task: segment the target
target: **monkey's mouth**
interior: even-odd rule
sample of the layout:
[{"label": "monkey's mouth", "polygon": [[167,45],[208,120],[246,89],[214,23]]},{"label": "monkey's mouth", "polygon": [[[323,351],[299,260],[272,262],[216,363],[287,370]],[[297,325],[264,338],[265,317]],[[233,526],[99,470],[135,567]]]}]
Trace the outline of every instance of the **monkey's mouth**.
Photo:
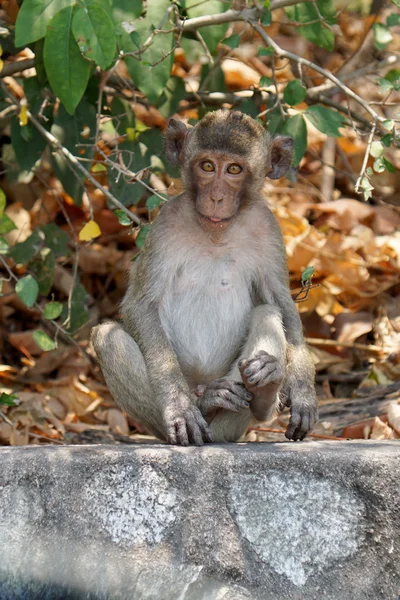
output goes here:
[{"label": "monkey's mouth", "polygon": [[234,218],[233,216],[224,218],[215,217],[211,217],[207,216],[202,213],[198,211],[197,211],[200,217],[212,223],[218,224],[221,223],[226,223],[230,221]]}]

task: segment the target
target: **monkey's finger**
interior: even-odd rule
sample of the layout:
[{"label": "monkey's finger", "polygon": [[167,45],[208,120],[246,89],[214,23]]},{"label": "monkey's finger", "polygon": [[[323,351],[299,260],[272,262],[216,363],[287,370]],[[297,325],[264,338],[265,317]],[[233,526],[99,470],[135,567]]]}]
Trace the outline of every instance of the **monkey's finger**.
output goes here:
[{"label": "monkey's finger", "polygon": [[177,444],[176,433],[175,429],[175,425],[171,425],[173,426],[167,426],[166,435],[167,442],[170,444],[175,445]]},{"label": "monkey's finger", "polygon": [[279,368],[279,364],[276,362],[267,365],[259,371],[255,373],[250,377],[248,379],[249,384],[253,386],[263,387],[269,383],[276,382],[280,382],[282,379],[282,374]]},{"label": "monkey's finger", "polygon": [[207,421],[205,420],[200,412],[198,412],[195,416],[195,422],[201,433],[201,445],[205,442],[213,442],[214,440],[213,436],[210,430],[209,429]]},{"label": "monkey's finger", "polygon": [[301,441],[304,439],[311,429],[311,419],[310,415],[305,415],[302,420],[301,425],[299,432],[299,440]]},{"label": "monkey's finger", "polygon": [[189,445],[188,433],[187,432],[186,421],[182,418],[175,420],[176,437],[178,445],[179,444],[183,446],[185,446]]},{"label": "monkey's finger", "polygon": [[292,412],[289,424],[285,433],[285,437],[290,440],[295,440],[295,433],[297,430],[300,424],[301,420],[300,414],[297,412]]},{"label": "monkey's finger", "polygon": [[224,409],[235,412],[238,412],[239,408],[230,402],[225,396],[230,392],[224,391],[224,396],[220,392],[221,395],[216,395],[209,399],[206,405],[206,412],[210,412],[216,409]]},{"label": "monkey's finger", "polygon": [[231,392],[227,390],[223,392],[223,398],[226,400],[237,410],[244,408],[248,408],[250,405],[248,401],[242,398],[242,397]]},{"label": "monkey's finger", "polygon": [[187,422],[187,429],[190,440],[197,446],[202,446],[204,442],[203,441],[203,437],[200,429],[198,425],[194,419],[190,418],[189,418]]}]

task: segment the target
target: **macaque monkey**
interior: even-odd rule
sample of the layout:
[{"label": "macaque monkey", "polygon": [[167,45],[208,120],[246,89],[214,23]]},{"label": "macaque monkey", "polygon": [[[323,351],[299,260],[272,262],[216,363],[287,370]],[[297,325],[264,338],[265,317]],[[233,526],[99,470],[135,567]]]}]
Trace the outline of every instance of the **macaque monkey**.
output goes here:
[{"label": "macaque monkey", "polygon": [[281,136],[272,139],[262,126],[248,116],[237,111],[219,110],[207,114],[194,128],[188,128],[180,121],[171,118],[165,136],[166,157],[181,168],[185,191],[165,204],[149,233],[139,258],[132,267],[129,286],[122,304],[122,324],[106,323],[95,327],[92,336],[93,344],[110,391],[121,408],[165,442],[182,445],[237,441],[251,422],[268,420],[276,408],[290,407],[291,415],[285,437],[301,441],[314,425],[317,412],[313,363],[304,341],[301,322],[289,289],[286,253],[280,229],[262,194],[265,176],[275,180],[286,173],[292,161],[293,139]]}]

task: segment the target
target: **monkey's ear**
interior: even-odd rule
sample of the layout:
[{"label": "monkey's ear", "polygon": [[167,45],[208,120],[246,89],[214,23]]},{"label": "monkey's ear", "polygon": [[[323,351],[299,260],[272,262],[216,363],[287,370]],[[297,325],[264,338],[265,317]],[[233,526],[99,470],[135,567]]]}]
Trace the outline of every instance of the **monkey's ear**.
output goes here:
[{"label": "monkey's ear", "polygon": [[183,161],[182,150],[186,139],[189,133],[189,131],[183,122],[170,118],[167,129],[165,133],[165,139],[164,144],[166,156],[169,162],[175,166],[181,165]]},{"label": "monkey's ear", "polygon": [[294,145],[294,141],[291,137],[283,136],[278,136],[272,140],[270,159],[269,172],[267,172],[267,176],[272,179],[277,179],[285,175],[289,168],[290,168],[293,156]]}]

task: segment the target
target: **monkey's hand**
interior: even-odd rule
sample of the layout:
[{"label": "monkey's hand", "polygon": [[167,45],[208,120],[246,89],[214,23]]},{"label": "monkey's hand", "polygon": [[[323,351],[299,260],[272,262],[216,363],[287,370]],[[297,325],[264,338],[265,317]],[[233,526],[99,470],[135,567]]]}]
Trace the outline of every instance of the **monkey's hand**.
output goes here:
[{"label": "monkey's hand", "polygon": [[285,388],[283,397],[278,408],[280,411],[287,405],[290,409],[290,419],[288,427],[285,433],[287,439],[296,441],[304,439],[307,434],[311,431],[318,417],[317,412],[317,397],[314,388],[298,382],[291,384],[290,379],[284,385]]},{"label": "monkey's hand", "polygon": [[199,397],[197,404],[201,412],[205,418],[212,416],[215,411],[219,409],[225,409],[233,412],[237,412],[241,409],[250,407],[249,403],[252,399],[252,394],[248,392],[242,382],[232,381],[222,378],[212,382],[201,391],[202,386],[198,386],[196,393]]},{"label": "monkey's hand", "polygon": [[239,368],[244,383],[247,389],[251,391],[255,390],[255,388],[262,388],[270,384],[280,385],[284,377],[284,369],[276,357],[271,355],[264,351],[260,351],[257,355],[250,359],[244,359],[239,362]]},{"label": "monkey's hand", "polygon": [[212,435],[208,428],[208,426],[200,411],[186,394],[180,393],[175,400],[168,405],[164,413],[164,419],[166,427],[166,437],[168,443],[173,444],[186,446],[192,443],[198,446],[203,445],[204,442],[213,442]]}]

